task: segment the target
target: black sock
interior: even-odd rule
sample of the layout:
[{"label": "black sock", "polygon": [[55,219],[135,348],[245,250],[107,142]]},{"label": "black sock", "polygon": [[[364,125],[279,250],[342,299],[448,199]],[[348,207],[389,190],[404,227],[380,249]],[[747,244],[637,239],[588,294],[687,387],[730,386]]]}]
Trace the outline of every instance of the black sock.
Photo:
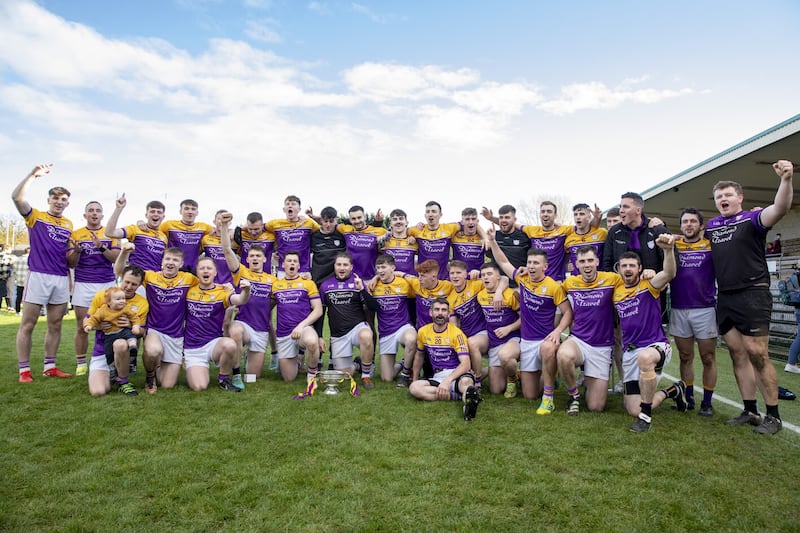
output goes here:
[{"label": "black sock", "polygon": [[755,400],[744,400],[743,402],[744,406],[744,410],[750,413],[757,414],[758,414],[757,401]]},{"label": "black sock", "polygon": [[779,410],[778,411],[778,406],[777,404],[775,405],[766,405],[766,414],[775,418],[780,419]]}]

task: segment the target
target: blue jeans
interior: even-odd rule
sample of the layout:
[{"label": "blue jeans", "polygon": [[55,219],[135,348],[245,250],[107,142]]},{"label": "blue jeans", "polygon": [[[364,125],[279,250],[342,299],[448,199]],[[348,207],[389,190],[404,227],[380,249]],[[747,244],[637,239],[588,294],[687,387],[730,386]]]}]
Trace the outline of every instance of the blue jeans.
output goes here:
[{"label": "blue jeans", "polygon": [[795,338],[790,347],[788,362],[790,364],[796,365],[798,361],[798,357],[800,354],[800,308],[795,308],[795,313],[798,330],[796,334]]}]

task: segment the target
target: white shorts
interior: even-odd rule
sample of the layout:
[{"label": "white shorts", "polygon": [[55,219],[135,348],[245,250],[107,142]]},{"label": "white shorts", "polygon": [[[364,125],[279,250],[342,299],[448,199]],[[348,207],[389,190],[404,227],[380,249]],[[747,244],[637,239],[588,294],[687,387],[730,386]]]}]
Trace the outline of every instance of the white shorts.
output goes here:
[{"label": "white shorts", "polygon": [[150,329],[148,335],[152,334],[157,335],[161,342],[163,349],[163,354],[161,360],[164,363],[181,364],[183,355],[183,350],[184,338],[182,337],[175,338],[162,333],[156,330]]},{"label": "white shorts", "polygon": [[235,320],[234,323],[241,325],[244,329],[249,340],[247,347],[249,351],[265,353],[268,341],[269,332],[265,331],[255,331],[252,326],[242,321]]},{"label": "white shorts", "polygon": [[409,329],[414,330],[413,326],[409,324],[405,324],[397,330],[389,335],[380,337],[379,342],[379,350],[382,355],[394,355],[398,352],[397,347],[400,343],[402,338]]},{"label": "white shorts", "polygon": [[184,348],[184,357],[186,369],[197,366],[209,367],[209,362],[213,361],[212,357],[214,348],[221,338],[213,339],[200,348]]},{"label": "white shorts", "polygon": [[72,305],[82,307],[89,308],[94,297],[98,292],[103,291],[111,287],[117,286],[112,280],[111,282],[98,283],[76,282],[74,284],[72,296]]},{"label": "white shorts", "polygon": [[357,347],[360,345],[358,336],[361,330],[370,328],[369,327],[366,322],[361,322],[355,326],[342,337],[330,337],[330,344],[331,358],[343,358],[352,357],[353,347]]},{"label": "white shorts", "polygon": [[673,308],[670,313],[670,321],[669,330],[671,335],[682,338],[711,339],[718,337],[718,330],[717,325],[716,312],[714,307],[707,308],[677,309]]},{"label": "white shorts", "polygon": [[574,336],[570,335],[567,340],[573,341],[578,347],[581,353],[582,359],[582,363],[584,367],[583,372],[585,376],[608,381],[610,377],[610,370],[613,360],[613,346],[604,346],[598,347],[592,346],[578,338]]},{"label": "white shorts", "polygon": [[541,345],[545,341],[541,340],[535,341],[522,339],[520,343],[520,348],[521,352],[520,359],[520,371],[531,372],[541,371],[542,367],[542,362],[540,352]]},{"label": "white shorts", "polygon": [[632,381],[639,381],[640,375],[639,367],[637,361],[639,353],[643,350],[652,347],[658,347],[664,352],[664,359],[661,365],[656,366],[657,374],[660,378],[662,368],[670,363],[672,350],[669,343],[657,342],[641,348],[636,348],[632,350],[624,352],[622,357],[623,375],[623,382],[626,383]]},{"label": "white shorts", "polygon": [[[489,348],[488,354],[489,358],[489,367],[500,367],[501,363],[499,359],[499,351],[504,347],[505,343],[504,344],[493,348]],[[518,337],[511,337],[506,342],[513,342],[520,343],[520,338]]]},{"label": "white shorts", "polygon": [[24,301],[30,303],[40,305],[55,304],[55,305],[67,303],[69,300],[69,277],[37,272],[30,272],[25,288]]},{"label": "white shorts", "polygon": [[98,356],[92,356],[90,360],[89,367],[89,372],[98,371],[102,371],[109,372],[110,368],[108,365],[107,360],[105,355]]},{"label": "white shorts", "polygon": [[[291,338],[291,335],[283,337],[277,337],[276,341],[278,356],[279,359],[288,359],[298,357],[301,349],[306,347],[300,343],[300,339],[296,340]],[[311,326],[306,326],[305,328],[314,328]]]}]

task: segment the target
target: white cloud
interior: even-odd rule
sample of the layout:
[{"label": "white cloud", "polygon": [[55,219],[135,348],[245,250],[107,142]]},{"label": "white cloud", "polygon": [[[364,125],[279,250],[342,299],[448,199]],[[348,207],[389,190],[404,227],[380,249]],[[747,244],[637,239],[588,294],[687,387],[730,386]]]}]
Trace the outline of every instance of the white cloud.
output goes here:
[{"label": "white cloud", "polygon": [[281,35],[272,28],[278,23],[272,19],[264,19],[262,20],[247,20],[244,32],[248,37],[258,41],[270,43],[279,43],[283,41]]},{"label": "white cloud", "polygon": [[418,109],[419,119],[417,125],[417,136],[426,141],[434,141],[443,144],[447,147],[459,150],[463,149],[483,147],[497,144],[504,139],[500,126],[496,118],[486,114],[473,112],[460,108],[444,108],[426,104]]},{"label": "white cloud", "polygon": [[311,11],[319,15],[330,15],[330,8],[326,2],[313,1],[308,4],[307,8]]},{"label": "white cloud", "polygon": [[91,150],[78,143],[65,141],[59,141],[55,143],[55,158],[60,161],[66,162],[87,163],[100,163],[104,161],[104,156]]},{"label": "white cloud", "polygon": [[392,13],[376,13],[367,6],[353,2],[351,5],[351,9],[355,12],[367,16],[373,23],[382,24],[387,24],[396,20],[400,17]]},{"label": "white cloud", "polygon": [[573,84],[562,88],[560,98],[543,102],[537,106],[540,110],[557,115],[571,114],[581,110],[592,109],[608,109],[617,107],[627,102],[640,103],[655,103],[668,99],[694,93],[692,89],[685,88],[676,90],[641,89],[637,90],[629,90],[624,87],[610,88],[602,82],[590,82]]}]

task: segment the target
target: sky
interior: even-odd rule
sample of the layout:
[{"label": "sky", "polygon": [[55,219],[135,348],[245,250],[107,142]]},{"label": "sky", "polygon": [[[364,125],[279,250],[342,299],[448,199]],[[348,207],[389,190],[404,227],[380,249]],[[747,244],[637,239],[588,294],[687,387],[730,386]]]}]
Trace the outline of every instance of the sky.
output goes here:
[{"label": "sky", "polygon": [[228,209],[240,223],[250,211],[260,211],[266,220],[282,216],[283,199],[292,193],[317,212],[328,204],[343,212],[356,203],[369,211],[404,208],[412,222],[423,220],[425,202],[437,199],[443,206],[443,221],[458,221],[462,207],[534,204],[551,197],[561,199],[563,211],[579,200],[610,208],[626,190],[641,191],[797,114],[800,79],[795,40],[800,21],[800,3],[795,1],[503,1],[151,0],[112,3],[105,0],[3,0],[0,4],[0,160],[3,170],[0,213],[15,213],[10,191],[37,163],[54,163],[52,174],[31,184],[27,200],[43,210],[49,187],[62,184],[73,193],[66,215],[80,226],[85,203],[100,200],[109,216],[117,195],[125,193],[128,203],[120,224],[141,220],[148,200],[164,201],[168,218],[178,218],[179,201],[190,197],[200,202],[200,219],[210,222],[216,209]]}]

